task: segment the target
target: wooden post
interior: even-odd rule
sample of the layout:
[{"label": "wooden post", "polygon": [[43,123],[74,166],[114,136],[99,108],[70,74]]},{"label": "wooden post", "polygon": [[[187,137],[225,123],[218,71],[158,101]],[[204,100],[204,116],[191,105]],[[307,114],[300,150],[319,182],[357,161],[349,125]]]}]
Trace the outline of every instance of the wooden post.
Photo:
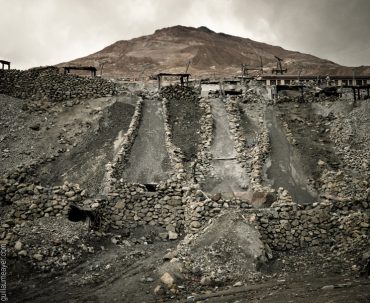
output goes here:
[{"label": "wooden post", "polygon": [[354,101],[356,101],[356,91],[354,87],[352,87],[353,91]]},{"label": "wooden post", "polygon": [[304,96],[303,85],[301,88],[301,97],[303,103],[304,101]]},{"label": "wooden post", "polygon": [[181,87],[183,87],[184,81],[183,76],[180,76],[180,79]]},{"label": "wooden post", "polygon": [[161,87],[161,77],[162,76],[158,75],[158,91],[160,91]]}]

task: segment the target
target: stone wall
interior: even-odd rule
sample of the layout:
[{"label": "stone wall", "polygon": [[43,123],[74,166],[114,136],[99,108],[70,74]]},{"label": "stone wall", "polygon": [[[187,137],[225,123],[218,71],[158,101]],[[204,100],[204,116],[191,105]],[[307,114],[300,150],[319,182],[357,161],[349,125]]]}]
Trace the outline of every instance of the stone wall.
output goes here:
[{"label": "stone wall", "polygon": [[165,142],[169,157],[171,161],[172,165],[175,170],[183,169],[183,163],[184,155],[180,148],[176,146],[175,145],[172,141],[173,136],[172,134],[172,130],[170,124],[170,119],[168,111],[168,108],[169,100],[165,98],[162,99],[163,116],[164,120],[165,138]]},{"label": "stone wall", "polygon": [[197,182],[201,182],[204,178],[209,172],[211,163],[212,155],[210,151],[213,139],[213,119],[211,107],[210,102],[208,98],[201,98],[199,101],[199,105],[202,110],[202,116],[199,122],[200,124],[200,135],[201,141],[198,145],[198,150],[196,160],[192,162],[191,166],[194,172],[194,177]]},{"label": "stone wall", "polygon": [[245,168],[250,180],[250,190],[257,191],[268,192],[273,189],[263,185],[263,167],[269,155],[270,149],[270,144],[269,133],[263,119],[259,119],[259,132],[258,132],[255,145],[251,148],[247,148],[246,143],[246,137],[241,128],[241,117],[239,105],[239,98],[228,98],[226,102],[226,108],[228,115],[230,131],[234,138],[234,146],[237,153],[237,159]]},{"label": "stone wall", "polygon": [[141,122],[142,115],[142,111],[144,102],[142,98],[139,98],[138,102],[137,100],[135,111],[133,116],[128,130],[123,136],[122,142],[118,151],[114,158],[113,163],[109,163],[106,167],[106,172],[104,180],[105,184],[105,193],[109,192],[110,188],[115,184],[120,177],[119,173],[123,168],[128,160],[129,154],[138,132],[139,127]]},{"label": "stone wall", "polygon": [[44,68],[35,68],[23,71],[19,70],[0,70],[0,93],[23,99],[39,100],[44,99],[51,101],[62,101],[77,98],[81,99],[102,97],[115,95],[117,91],[115,83],[98,77],[93,78],[89,77],[84,77],[73,75],[65,75],[60,73],[58,68],[54,67],[48,67]]},{"label": "stone wall", "polygon": [[264,242],[269,245],[272,250],[278,251],[322,245],[338,245],[347,249],[353,244],[360,242],[369,243],[369,232],[370,204],[366,201],[325,201],[308,206],[303,206],[292,202],[280,200],[272,204],[270,208],[256,209],[246,202],[232,197],[208,197],[200,190],[198,184],[190,183],[186,180],[186,173],[179,173],[168,180],[158,184],[155,192],[148,192],[144,185],[117,182],[115,188],[104,198],[97,198],[91,197],[76,184],[66,183],[62,186],[57,186],[48,188],[31,184],[20,183],[14,179],[3,179],[0,185],[0,196],[5,205],[11,203],[13,208],[2,220],[0,231],[0,239],[8,241],[12,239],[11,227],[27,221],[43,217],[56,216],[66,216],[71,204],[76,204],[87,209],[102,209],[110,227],[131,229],[139,226],[150,225],[163,226],[175,238],[184,228],[187,233],[196,233],[207,225],[208,221],[222,212],[233,210],[239,210],[248,221],[254,224],[261,234]]},{"label": "stone wall", "polygon": [[312,246],[325,245],[335,245],[349,249],[353,245],[362,241],[364,245],[369,245],[370,241],[369,234],[370,204],[366,202],[361,203],[325,201],[321,203],[317,203],[312,206],[303,206],[295,203],[291,203],[278,202],[273,204],[272,207],[263,209],[254,209],[244,202],[237,199],[212,201],[212,199],[193,199],[188,200],[185,211],[186,227],[188,233],[195,233],[202,228],[204,228],[209,220],[220,213],[234,209],[240,209],[245,219],[254,224],[261,234],[263,242],[269,245],[271,249],[275,251],[288,250]]},{"label": "stone wall", "polygon": [[156,187],[156,191],[149,193],[145,186],[140,184],[130,184],[122,182],[120,184],[116,184],[116,188],[109,194],[109,206],[106,212],[110,219],[112,228],[134,228],[138,226],[149,225],[155,225],[165,227],[168,231],[175,232],[179,232],[183,230],[184,222],[184,211],[183,196],[187,189],[184,185],[184,179],[185,175],[180,173],[174,176],[170,179],[159,183]]}]

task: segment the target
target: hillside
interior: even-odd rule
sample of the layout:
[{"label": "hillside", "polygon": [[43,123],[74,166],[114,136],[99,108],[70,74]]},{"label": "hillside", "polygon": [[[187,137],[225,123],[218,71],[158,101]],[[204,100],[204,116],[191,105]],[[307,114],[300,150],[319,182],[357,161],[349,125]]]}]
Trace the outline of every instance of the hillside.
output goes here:
[{"label": "hillside", "polygon": [[[260,56],[262,59],[265,72],[269,74],[276,63],[274,55],[284,59],[284,64],[288,69],[288,74],[296,74],[302,68],[302,74],[311,75],[321,74],[340,75],[352,75],[352,68],[339,65],[333,62],[310,55],[255,41],[248,39],[215,32],[205,27],[198,28],[178,26],[156,30],[154,34],[129,40],[118,41],[95,53],[82,58],[59,64],[57,66],[70,65],[91,65],[97,67],[100,74],[100,65],[104,63],[103,72],[104,76],[117,77],[134,77],[149,76],[161,72],[185,72],[187,61],[191,60],[189,71],[193,76],[225,75],[230,76],[240,74],[240,63],[256,66],[260,65]],[[370,67],[356,67],[356,74],[370,74]]]}]

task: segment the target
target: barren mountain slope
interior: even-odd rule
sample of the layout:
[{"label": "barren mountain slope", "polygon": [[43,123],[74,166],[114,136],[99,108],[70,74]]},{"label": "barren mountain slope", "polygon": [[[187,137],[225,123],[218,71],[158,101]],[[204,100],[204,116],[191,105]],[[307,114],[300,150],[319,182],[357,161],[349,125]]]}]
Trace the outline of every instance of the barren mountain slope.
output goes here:
[{"label": "barren mountain slope", "polygon": [[[303,74],[311,74],[352,75],[352,68],[344,67],[329,61],[307,54],[286,50],[280,47],[254,41],[247,38],[242,38],[221,33],[216,33],[205,27],[196,28],[180,26],[158,29],[154,34],[137,38],[127,41],[118,41],[100,51],[85,57],[73,60],[67,64],[76,65],[92,65],[100,69],[101,64],[104,63],[103,76],[126,77],[133,77],[148,76],[160,72],[185,72],[187,61],[191,60],[189,71],[192,75],[211,75],[215,74],[232,75],[240,73],[240,63],[256,66],[260,66],[260,56],[266,71],[270,73],[275,64],[275,55],[283,58],[289,74],[296,74],[303,67]],[[370,73],[370,67],[360,67],[356,69],[357,74]],[[58,66],[66,65],[62,63]]]}]

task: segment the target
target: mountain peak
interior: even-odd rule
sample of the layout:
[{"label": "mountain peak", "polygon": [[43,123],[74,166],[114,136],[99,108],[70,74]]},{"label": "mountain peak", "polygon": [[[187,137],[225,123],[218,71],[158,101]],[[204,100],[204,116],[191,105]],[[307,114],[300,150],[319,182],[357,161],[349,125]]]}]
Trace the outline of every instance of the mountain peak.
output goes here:
[{"label": "mountain peak", "polygon": [[134,78],[154,75],[160,72],[172,72],[176,73],[185,71],[190,60],[189,72],[195,77],[224,76],[236,76],[241,74],[241,64],[246,64],[253,67],[260,66],[262,60],[264,71],[268,73],[276,66],[276,56],[284,59],[283,65],[287,68],[289,74],[297,74],[301,72],[306,75],[328,74],[332,75],[347,74],[352,74],[351,70],[323,59],[302,53],[286,50],[281,47],[255,41],[248,39],[221,33],[216,33],[204,25],[197,28],[179,25],[156,30],[154,34],[136,38],[126,41],[117,42],[92,55],[69,62],[77,65],[94,66],[98,68],[104,63],[104,76]]},{"label": "mountain peak", "polygon": [[156,30],[154,34],[166,33],[177,34],[195,32],[200,32],[211,33],[215,33],[215,32],[205,26],[201,26],[197,28],[193,27],[186,26],[180,25],[174,25],[176,26],[167,27],[160,29]]},{"label": "mountain peak", "polygon": [[216,33],[205,26],[201,26],[197,28],[198,30],[209,33]]}]

